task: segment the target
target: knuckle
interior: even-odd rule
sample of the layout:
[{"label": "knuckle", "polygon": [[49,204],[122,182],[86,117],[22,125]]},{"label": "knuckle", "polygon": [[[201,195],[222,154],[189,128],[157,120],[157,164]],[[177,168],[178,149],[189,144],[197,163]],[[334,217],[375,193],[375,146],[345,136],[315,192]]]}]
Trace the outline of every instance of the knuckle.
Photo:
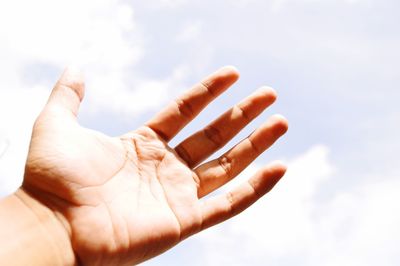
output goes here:
[{"label": "knuckle", "polygon": [[233,107],[233,108],[239,112],[242,118],[245,119],[246,122],[250,122],[252,120],[248,113],[247,112],[243,107],[238,104]]},{"label": "knuckle", "polygon": [[226,198],[228,202],[228,210],[231,216],[235,215],[236,214],[234,198],[233,194],[230,190],[226,195]]},{"label": "knuckle", "polygon": [[217,128],[213,126],[209,125],[204,130],[204,134],[215,146],[216,147],[220,147],[223,143],[223,139],[221,131]]},{"label": "knuckle", "polygon": [[78,97],[81,102],[84,96],[85,87],[85,83],[82,81],[76,80],[78,81],[72,80],[67,82],[62,82],[58,84],[58,85],[60,89],[64,89],[72,91]]},{"label": "knuckle", "polygon": [[183,145],[178,145],[175,149],[176,152],[183,161],[186,162],[189,167],[192,167],[194,162],[193,161],[186,149]]},{"label": "knuckle", "polygon": [[183,99],[176,99],[175,102],[177,106],[179,113],[186,117],[187,118],[191,119],[194,115],[193,109],[192,108],[190,104],[190,103]]},{"label": "knuckle", "polygon": [[203,81],[199,83],[201,87],[203,87],[207,92],[210,96],[214,97],[216,96],[215,94],[212,90],[210,85],[204,81]]},{"label": "knuckle", "polygon": [[223,155],[218,160],[218,162],[221,167],[224,171],[226,175],[226,177],[230,180],[232,176],[233,165],[233,161],[228,157]]},{"label": "knuckle", "polygon": [[264,151],[260,149],[254,142],[251,138],[247,138],[248,141],[250,145],[252,150],[253,150],[256,155],[261,153],[262,152]]}]

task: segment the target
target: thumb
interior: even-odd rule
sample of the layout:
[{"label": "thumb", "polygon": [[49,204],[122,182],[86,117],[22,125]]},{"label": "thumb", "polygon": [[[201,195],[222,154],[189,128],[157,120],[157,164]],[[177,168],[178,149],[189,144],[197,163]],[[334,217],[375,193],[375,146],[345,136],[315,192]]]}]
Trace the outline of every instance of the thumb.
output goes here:
[{"label": "thumb", "polygon": [[80,104],[84,96],[85,87],[83,74],[77,69],[72,67],[67,67],[56,84],[51,94],[47,103],[47,107],[55,107],[59,108],[64,111],[72,113],[75,117],[77,116]]}]

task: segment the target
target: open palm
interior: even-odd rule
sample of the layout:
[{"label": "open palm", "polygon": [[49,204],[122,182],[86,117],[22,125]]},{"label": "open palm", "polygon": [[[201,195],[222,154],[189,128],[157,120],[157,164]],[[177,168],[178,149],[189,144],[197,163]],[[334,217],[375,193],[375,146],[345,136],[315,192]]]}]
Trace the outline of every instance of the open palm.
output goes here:
[{"label": "open palm", "polygon": [[175,147],[168,146],[169,141],[209,103],[237,80],[237,71],[230,67],[225,67],[206,78],[168,106],[145,125],[120,137],[111,137],[79,126],[76,120],[78,109],[84,93],[83,79],[80,74],[70,69],[65,72],[55,87],[45,108],[35,123],[24,179],[23,188],[55,212],[70,235],[73,249],[79,261],[85,265],[121,265],[138,263],[161,253],[191,235],[231,217],[245,209],[270,190],[285,172],[285,167],[277,162],[264,167],[249,180],[229,193],[208,198],[201,199],[236,176],[261,153],[275,142],[287,129],[287,121],[278,115],[272,117],[248,137],[217,159],[202,163],[205,159],[223,146],[254,118],[275,100],[277,94],[270,88],[261,88],[212,122],[206,127],[190,136]]}]

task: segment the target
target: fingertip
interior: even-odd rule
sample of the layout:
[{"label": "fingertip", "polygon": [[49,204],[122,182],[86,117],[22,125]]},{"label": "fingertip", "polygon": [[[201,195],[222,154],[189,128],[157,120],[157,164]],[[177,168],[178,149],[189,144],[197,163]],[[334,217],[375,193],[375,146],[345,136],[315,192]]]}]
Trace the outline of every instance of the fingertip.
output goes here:
[{"label": "fingertip", "polygon": [[240,73],[236,67],[231,65],[228,65],[221,68],[216,72],[218,72],[224,76],[236,81],[237,80],[239,79],[240,75]]},{"label": "fingertip", "polygon": [[75,116],[77,116],[80,104],[84,96],[85,86],[84,81],[84,77],[81,71],[77,67],[69,66],[64,70],[59,79],[55,85],[50,95],[47,105],[46,110],[59,110],[59,108],[55,109],[50,107],[58,106],[65,110],[68,110],[68,114],[72,113]]},{"label": "fingertip", "polygon": [[279,114],[276,114],[270,117],[270,121],[272,121],[274,125],[274,127],[276,134],[282,135],[286,133],[288,129],[289,125],[288,126],[288,121],[284,116]]},{"label": "fingertip", "polygon": [[266,102],[273,103],[277,98],[277,92],[272,88],[268,86],[263,86],[258,89],[257,89],[255,93],[258,95],[260,95]]},{"label": "fingertip", "polygon": [[227,89],[238,80],[239,76],[239,73],[235,67],[231,66],[226,66],[221,68],[207,77],[201,82],[214,96],[218,96],[219,95]]},{"label": "fingertip", "polygon": [[258,196],[260,197],[269,192],[279,181],[284,175],[286,170],[286,166],[282,163],[278,161],[269,164],[261,168],[249,181],[249,182],[253,187],[255,191],[257,191]]},{"label": "fingertip", "polygon": [[76,94],[81,102],[83,98],[85,90],[85,81],[84,75],[82,71],[79,67],[74,65],[69,65],[71,66],[66,67],[61,76],[57,84],[58,85],[64,86],[69,88],[76,93]]},{"label": "fingertip", "polygon": [[84,74],[82,69],[77,65],[68,65],[64,70],[62,74],[62,78],[73,80],[78,80],[82,82],[83,84],[84,80]]},{"label": "fingertip", "polygon": [[279,178],[283,176],[284,176],[285,172],[286,174],[287,169],[287,165],[283,162],[279,160],[276,160],[269,164],[269,168],[273,169],[273,171]]}]

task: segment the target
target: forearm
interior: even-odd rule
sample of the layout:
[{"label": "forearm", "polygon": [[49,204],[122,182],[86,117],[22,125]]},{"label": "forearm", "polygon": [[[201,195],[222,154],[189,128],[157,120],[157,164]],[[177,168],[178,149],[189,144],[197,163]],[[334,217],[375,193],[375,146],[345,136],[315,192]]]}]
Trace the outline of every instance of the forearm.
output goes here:
[{"label": "forearm", "polygon": [[70,239],[67,232],[61,223],[50,209],[43,205],[20,188],[17,192],[0,201],[0,265],[75,265],[75,257],[71,247]]}]

